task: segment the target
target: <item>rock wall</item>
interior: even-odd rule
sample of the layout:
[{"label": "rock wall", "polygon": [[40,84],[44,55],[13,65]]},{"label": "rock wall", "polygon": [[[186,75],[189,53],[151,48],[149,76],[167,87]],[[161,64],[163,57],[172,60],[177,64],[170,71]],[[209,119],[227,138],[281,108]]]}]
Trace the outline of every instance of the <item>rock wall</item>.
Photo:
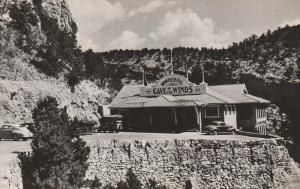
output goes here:
[{"label": "rock wall", "polygon": [[207,141],[203,140],[147,141],[121,141],[116,140],[109,142],[101,141],[96,144],[91,146],[91,151],[89,159],[90,166],[85,178],[89,179],[100,178],[101,182],[105,185],[109,183],[115,184],[121,180],[125,180],[125,175],[129,168],[132,168],[144,185],[149,178],[165,185],[169,188],[183,188],[186,180],[191,180],[194,188],[253,188],[284,188],[285,184],[285,174],[290,172],[290,163],[289,155],[286,148],[274,140],[252,141],[240,142],[242,141]]},{"label": "rock wall", "polygon": [[75,88],[75,92],[72,94],[70,88],[64,82],[53,79],[54,80],[42,81],[20,81],[0,80],[0,123],[13,123],[32,122],[32,117],[31,110],[36,107],[37,101],[47,96],[52,96],[56,98],[61,107],[67,106],[68,115],[72,118],[76,116],[81,120],[90,120],[97,121],[100,117],[98,111],[98,107],[108,94],[100,89],[93,83],[87,80],[83,81]]}]

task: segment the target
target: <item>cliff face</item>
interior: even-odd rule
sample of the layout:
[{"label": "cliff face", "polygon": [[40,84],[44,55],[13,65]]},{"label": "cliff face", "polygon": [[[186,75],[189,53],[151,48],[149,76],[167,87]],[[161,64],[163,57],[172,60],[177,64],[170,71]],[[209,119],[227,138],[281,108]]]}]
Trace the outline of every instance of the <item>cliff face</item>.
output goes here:
[{"label": "cliff face", "polygon": [[52,96],[56,98],[61,106],[67,106],[70,117],[77,116],[80,120],[84,119],[98,121],[100,116],[97,111],[99,105],[107,94],[101,90],[92,82],[85,80],[75,87],[75,91],[73,94],[64,80],[64,75],[54,68],[52,73],[57,73],[57,77],[55,78],[45,72],[51,68],[63,67],[64,71],[70,69],[70,65],[69,61],[66,57],[76,48],[76,36],[77,29],[76,25],[65,0],[0,0],[0,86],[0,124],[4,122],[13,123],[32,122],[31,114],[31,110],[35,107],[38,100],[46,96]]},{"label": "cliff face", "polygon": [[[25,20],[24,26],[30,27],[36,27],[38,32],[46,35],[52,33],[60,32],[64,32],[70,34],[77,34],[77,27],[65,0],[1,0],[0,3],[1,10],[0,15],[0,22],[2,27],[11,27],[13,23],[18,22],[17,18]],[[13,11],[19,10],[18,15]],[[20,16],[24,16],[22,19]],[[20,29],[25,29],[23,28],[17,28]]]},{"label": "cliff face", "polygon": [[[76,35],[77,31],[77,27],[65,0],[1,0],[0,5],[2,9],[0,13],[1,42],[0,47],[3,51],[4,57],[1,64],[12,57],[17,59],[18,65],[24,62],[28,63],[27,67],[33,65],[41,72],[49,76],[61,77],[63,73],[71,69],[71,62],[70,58],[73,54],[77,47]],[[11,75],[3,73],[9,78],[7,79],[21,78],[24,73],[20,74],[14,72],[15,67],[10,66],[14,64],[8,63],[10,70],[8,70],[14,74]],[[10,51],[6,50],[9,46]],[[0,72],[0,76],[4,74]]]},{"label": "cliff face", "polygon": [[100,116],[98,112],[98,106],[107,95],[104,91],[102,91],[93,83],[89,81],[83,81],[75,88],[75,92],[73,94],[65,83],[59,82],[54,80],[50,81],[20,81],[0,80],[0,122],[13,123],[32,122],[31,112],[33,108],[35,108],[37,101],[47,96],[51,96],[55,97],[61,106],[67,106],[67,110],[70,117],[74,119],[75,115],[79,120],[89,120],[98,122]]}]

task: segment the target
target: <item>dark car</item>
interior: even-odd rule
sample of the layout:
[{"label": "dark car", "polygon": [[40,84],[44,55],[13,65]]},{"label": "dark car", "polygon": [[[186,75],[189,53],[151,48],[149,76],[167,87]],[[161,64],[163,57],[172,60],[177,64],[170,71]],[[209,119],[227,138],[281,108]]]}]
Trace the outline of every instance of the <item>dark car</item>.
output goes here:
[{"label": "dark car", "polygon": [[107,132],[105,131],[112,132],[119,132],[122,128],[123,127],[122,120],[123,117],[120,115],[111,115],[109,116],[105,116],[101,118],[100,119],[100,123],[99,132]]},{"label": "dark car", "polygon": [[33,137],[33,134],[25,127],[21,125],[17,124],[2,124],[0,128],[0,140],[3,139],[10,139],[17,140],[21,139],[25,141],[26,140]]},{"label": "dark car", "polygon": [[205,126],[203,130],[204,133],[218,135],[220,133],[230,133],[234,134],[235,133],[235,129],[231,126],[227,125],[222,121],[213,121],[212,124]]}]

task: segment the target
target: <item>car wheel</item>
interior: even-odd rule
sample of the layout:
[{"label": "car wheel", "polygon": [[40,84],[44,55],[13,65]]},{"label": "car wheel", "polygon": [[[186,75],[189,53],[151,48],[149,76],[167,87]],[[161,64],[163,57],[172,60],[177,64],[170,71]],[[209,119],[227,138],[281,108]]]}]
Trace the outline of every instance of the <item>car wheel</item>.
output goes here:
[{"label": "car wheel", "polygon": [[20,139],[18,137],[14,135],[13,138],[14,141],[18,141]]},{"label": "car wheel", "polygon": [[213,135],[218,135],[218,131],[216,130],[214,130],[213,133]]},{"label": "car wheel", "polygon": [[27,138],[24,138],[21,140],[26,141],[27,141]]}]

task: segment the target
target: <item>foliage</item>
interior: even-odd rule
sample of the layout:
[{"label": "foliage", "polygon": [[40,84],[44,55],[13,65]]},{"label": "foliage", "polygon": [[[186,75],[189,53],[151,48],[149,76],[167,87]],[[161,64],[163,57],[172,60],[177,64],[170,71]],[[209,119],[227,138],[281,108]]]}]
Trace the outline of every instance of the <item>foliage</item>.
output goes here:
[{"label": "foliage", "polygon": [[81,185],[88,167],[87,161],[90,150],[89,147],[86,147],[84,142],[74,130],[72,123],[69,119],[66,111],[66,107],[62,109],[58,109],[58,104],[55,98],[51,97],[48,97],[39,101],[36,108],[33,111],[33,118],[37,126],[37,131],[31,144],[32,149],[32,153],[21,153],[19,156],[22,173],[23,185],[24,189],[45,188],[53,189],[60,188],[77,188]]},{"label": "foliage", "polygon": [[78,120],[78,119],[76,116],[72,122],[72,132],[73,132],[80,135],[83,134],[84,134],[92,132],[92,131],[94,127],[97,123],[98,122],[87,120]]},{"label": "foliage", "polygon": [[30,53],[32,50],[36,50],[37,49],[36,44],[38,44],[38,41],[41,40],[41,36],[34,31],[34,27],[37,27],[39,21],[36,13],[31,3],[30,3],[26,1],[22,1],[19,5],[14,4],[11,6],[9,6],[9,16],[10,16],[12,20],[9,24],[11,27],[20,32],[20,36],[16,41],[15,39],[15,44],[22,48],[25,51]]},{"label": "foliage", "polygon": [[166,189],[168,188],[164,185],[159,185],[155,180],[149,179],[147,184],[146,187],[148,189]]},{"label": "foliage", "polygon": [[192,189],[192,184],[190,180],[187,180],[185,183],[185,188],[183,189]]},{"label": "foliage", "polygon": [[102,185],[100,181],[96,176],[95,178],[92,182],[90,188],[91,189],[97,189],[101,187]]},{"label": "foliage", "polygon": [[[233,43],[230,47],[221,49],[203,48],[202,49],[181,47],[173,48],[173,58],[174,72],[185,76],[189,72],[189,80],[195,83],[200,83],[202,80],[202,67],[204,64],[205,72],[205,81],[211,85],[241,83],[246,83],[249,93],[263,97],[278,105],[288,116],[290,123],[288,129],[289,135],[300,143],[300,139],[299,135],[300,127],[295,126],[300,122],[299,114],[300,110],[300,102],[299,98],[300,86],[300,25],[296,26],[286,26],[273,31],[269,30],[260,36],[253,35],[238,43]],[[94,52],[90,50],[85,52],[83,61],[85,65],[90,71],[86,78],[111,78],[124,82],[121,84],[133,82],[141,83],[143,68],[146,68],[146,76],[148,81],[152,82],[160,78],[166,73],[170,73],[171,69],[170,60],[170,49],[149,49],[145,48],[140,50],[114,50],[107,52]],[[105,70],[103,74],[101,71],[93,72],[94,68]],[[119,88],[120,84],[114,85],[115,88]]]},{"label": "foliage", "polygon": [[119,183],[117,189],[140,189],[142,188],[142,184],[141,183],[137,177],[134,173],[132,169],[129,169],[126,175],[126,187],[125,184],[120,184],[119,186]]},{"label": "foliage", "polygon": [[[142,187],[142,185],[140,181],[137,177],[132,170],[133,169],[128,169],[128,171],[126,175],[126,183],[125,181],[121,181],[117,183],[117,187],[115,187],[110,184],[105,186],[104,189],[141,189]],[[147,189],[167,189],[167,187],[163,185],[159,185],[155,180],[149,179],[145,187]]]}]

